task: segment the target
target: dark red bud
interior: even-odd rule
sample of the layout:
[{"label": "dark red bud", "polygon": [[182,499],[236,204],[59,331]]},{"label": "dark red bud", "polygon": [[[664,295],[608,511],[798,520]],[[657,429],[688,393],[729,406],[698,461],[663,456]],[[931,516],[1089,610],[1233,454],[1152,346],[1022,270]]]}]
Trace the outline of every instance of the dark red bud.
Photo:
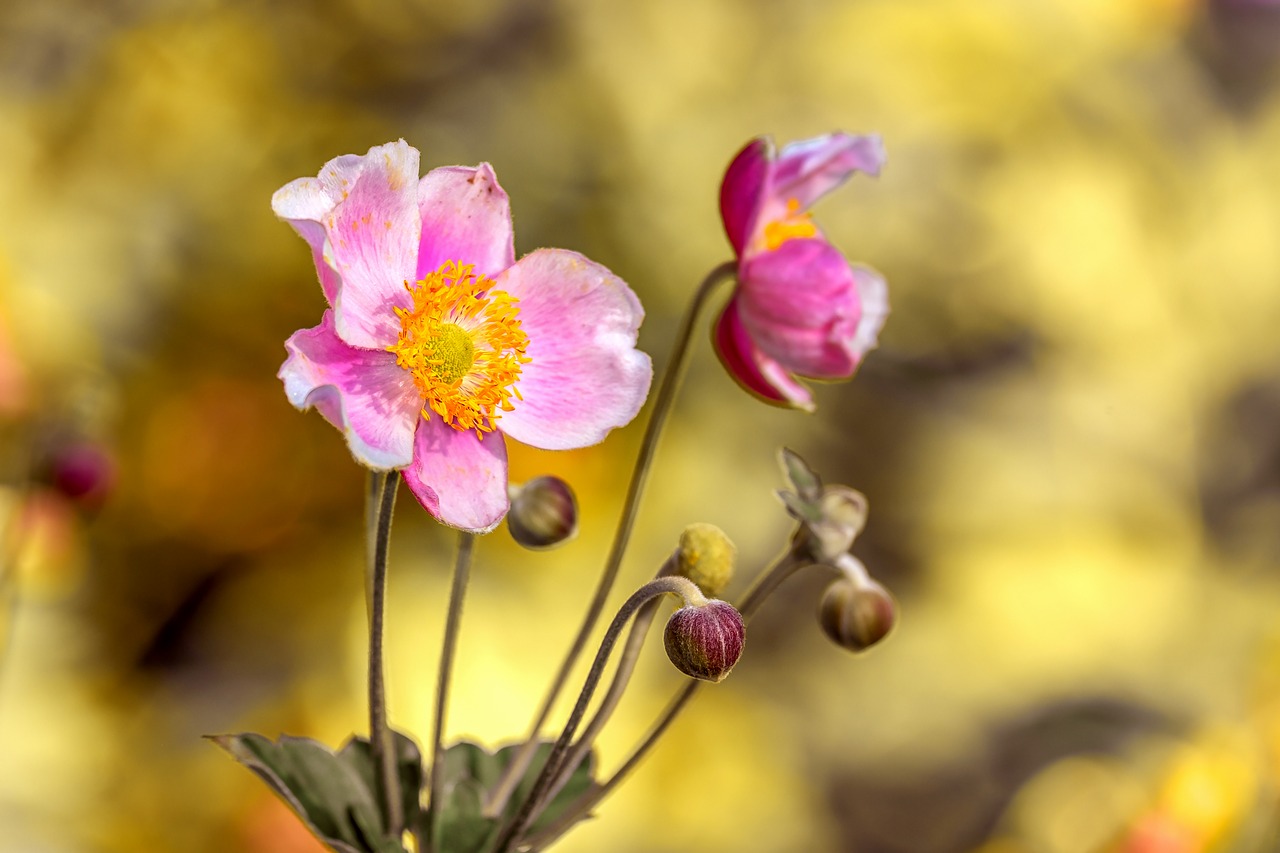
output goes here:
[{"label": "dark red bud", "polygon": [[116,466],[110,455],[99,445],[88,442],[63,446],[52,457],[50,467],[50,478],[55,489],[69,499],[84,506],[98,507],[114,487],[116,476]]},{"label": "dark red bud", "polygon": [[745,627],[741,616],[735,608],[723,601],[713,599],[702,605],[688,605],[676,611],[668,621],[664,634],[664,642],[669,659],[683,673],[691,677],[718,683],[727,676],[741,655],[745,640]]}]

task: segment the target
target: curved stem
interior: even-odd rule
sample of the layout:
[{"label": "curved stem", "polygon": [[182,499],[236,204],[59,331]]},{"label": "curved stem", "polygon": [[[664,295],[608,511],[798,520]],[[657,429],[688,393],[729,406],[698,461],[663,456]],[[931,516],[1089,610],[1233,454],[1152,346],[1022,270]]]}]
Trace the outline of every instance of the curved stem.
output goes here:
[{"label": "curved stem", "polygon": [[607,630],[572,712],[533,786],[513,818],[499,834],[493,850],[505,851],[510,843],[519,836],[533,819],[537,809],[545,797],[554,778],[562,767],[563,760],[602,675],[609,656],[623,628],[632,616],[645,604],[665,594],[672,593],[680,595],[687,603],[705,602],[705,598],[693,582],[678,576],[666,576],[651,581],[640,588],[623,604]]},{"label": "curved stem", "polygon": [[377,514],[367,514],[373,545],[368,554],[370,560],[368,581],[370,626],[368,681],[370,723],[370,744],[376,770],[377,792],[388,837],[398,840],[403,832],[404,819],[395,752],[387,719],[383,654],[383,629],[386,591],[387,559],[392,518],[399,480],[397,470],[383,473],[371,472],[369,477],[379,479]]},{"label": "curved stem", "polygon": [[647,425],[610,552],[583,621],[530,727],[529,735],[489,795],[484,810],[485,816],[494,817],[503,811],[516,785],[531,761],[538,742],[538,736],[599,618],[616,578],[632,531],[640,500],[663,427],[672,408],[687,362],[696,322],[709,297],[719,285],[736,275],[736,261],[728,261],[714,268],[700,284],[684,316]]},{"label": "curved stem", "polygon": [[[566,809],[557,820],[540,833],[523,849],[524,853],[540,850],[551,843],[581,819],[583,815],[605,798],[630,774],[653,747],[704,683],[690,679],[675,695],[639,744],[623,764],[604,783],[588,791]],[[798,538],[776,563],[757,576],[743,597],[738,610],[745,623],[757,611],[771,592],[798,570],[813,563]]]},{"label": "curved stem", "polygon": [[430,811],[428,837],[430,850],[439,850],[444,774],[438,771],[443,767],[443,741],[448,693],[456,648],[458,632],[469,575],[475,536],[463,530],[460,534],[437,680],[432,757],[429,780]]},{"label": "curved stem", "polygon": [[626,690],[639,658],[639,654],[656,615],[661,600],[653,599],[644,604],[637,614],[618,662],[612,682],[595,714],[569,752],[559,773],[544,799],[551,802],[572,776],[572,771],[590,750],[596,738],[611,717]]}]

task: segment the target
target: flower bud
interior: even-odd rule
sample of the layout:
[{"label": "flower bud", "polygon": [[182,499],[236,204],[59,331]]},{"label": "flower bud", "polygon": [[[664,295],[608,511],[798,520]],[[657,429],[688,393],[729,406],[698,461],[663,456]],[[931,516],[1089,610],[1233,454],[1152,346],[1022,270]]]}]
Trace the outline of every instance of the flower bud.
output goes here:
[{"label": "flower bud", "polygon": [[732,578],[736,556],[736,547],[721,529],[712,524],[699,522],[688,526],[681,534],[677,551],[675,573],[694,582],[707,597],[715,597],[722,593]]},{"label": "flower bud", "polygon": [[824,593],[818,608],[818,620],[823,630],[832,641],[844,648],[856,652],[864,651],[884,638],[896,624],[897,606],[891,594],[879,583],[869,578],[852,578],[846,576],[832,583]]},{"label": "flower bud", "polygon": [[514,489],[507,519],[509,532],[517,543],[528,549],[547,549],[563,543],[573,537],[577,530],[577,508],[576,499],[570,486],[558,477],[546,475],[537,477]]},{"label": "flower bud", "polygon": [[745,628],[742,618],[736,609],[724,601],[711,599],[706,604],[685,606],[676,611],[667,622],[664,634],[664,643],[669,659],[683,673],[691,677],[718,683],[727,676],[741,655],[745,639]]},{"label": "flower bud", "polygon": [[85,508],[97,508],[104,502],[114,487],[116,479],[116,464],[104,446],[90,442],[78,442],[61,447],[52,453],[49,463],[49,478],[53,487],[65,497]]}]

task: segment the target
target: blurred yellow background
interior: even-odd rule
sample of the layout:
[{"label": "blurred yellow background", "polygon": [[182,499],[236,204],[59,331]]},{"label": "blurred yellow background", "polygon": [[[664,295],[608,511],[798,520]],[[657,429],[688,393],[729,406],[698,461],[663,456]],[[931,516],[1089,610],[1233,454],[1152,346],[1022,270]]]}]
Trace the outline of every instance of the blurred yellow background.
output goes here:
[{"label": "blurred yellow background", "polygon": [[[890,164],[879,181],[858,177],[816,211],[832,242],[888,278],[893,309],[881,343],[851,384],[819,388],[817,416],[768,409],[742,394],[712,356],[705,333],[661,450],[617,601],[659,565],[688,521],[715,522],[739,544],[744,575],[772,558],[788,536],[773,453],[783,443],[871,499],[870,525],[853,550],[901,601],[901,625],[883,645],[857,658],[826,643],[812,617],[823,580],[795,578],[752,624],[743,664],[698,701],[634,778],[558,848],[567,851],[895,851],[1018,853],[1249,851],[1274,846],[1280,737],[1280,5],[1259,0],[649,0],[633,3],[592,0],[305,0],[296,3],[130,0],[10,0],[0,7],[0,492],[7,561],[15,564],[0,672],[0,851],[314,851],[260,782],[199,736],[243,729],[339,741],[364,726],[363,478],[333,428],[288,406],[276,377],[289,333],[317,322],[324,304],[304,243],[270,213],[271,191],[336,156],[402,137],[423,150],[423,167],[489,160],[512,198],[518,255],[547,244],[582,251],[627,279],[649,312],[639,342],[662,367],[680,314],[700,276],[729,255],[715,203],[722,168],[748,137],[769,132],[781,143],[838,129],[884,134]],[[599,447],[561,455],[513,448],[513,477],[557,472],[578,489],[583,531],[564,549],[529,555],[500,530],[481,541],[463,631],[449,734],[495,744],[519,736],[577,624],[608,543],[640,432],[634,424]],[[403,494],[392,544],[388,655],[392,723],[426,739],[453,539]],[[617,763],[680,679],[654,647],[601,748],[605,767]],[[88,446],[111,477],[103,492],[74,503],[43,484],[65,448]]]}]

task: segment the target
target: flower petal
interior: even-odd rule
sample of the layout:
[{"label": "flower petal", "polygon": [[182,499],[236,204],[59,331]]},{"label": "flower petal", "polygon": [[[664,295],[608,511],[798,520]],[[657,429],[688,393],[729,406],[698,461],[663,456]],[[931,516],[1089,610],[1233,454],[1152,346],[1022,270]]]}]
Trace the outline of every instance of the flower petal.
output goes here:
[{"label": "flower petal", "polygon": [[482,440],[474,432],[455,429],[434,416],[430,421],[420,419],[414,441],[413,462],[403,472],[405,482],[422,506],[442,523],[475,533],[488,533],[502,520],[509,506],[505,441],[499,432],[485,433]]},{"label": "flower petal", "polygon": [[721,186],[720,205],[722,220],[728,237],[737,255],[741,255],[751,238],[768,181],[773,157],[773,143],[766,137],[759,137],[748,143],[735,157],[727,169]]},{"label": "flower petal", "polygon": [[851,350],[862,314],[854,272],[840,253],[823,239],[796,239],[783,244],[778,249],[754,255],[744,264],[742,282],[737,297],[743,326],[759,349],[794,373],[815,378],[842,378],[852,373],[860,356]]},{"label": "flower petal", "polygon": [[344,433],[353,455],[365,466],[382,470],[399,468],[409,464],[413,456],[413,436],[421,405],[421,398],[409,374],[396,365],[395,356],[386,351],[353,348],[336,336],[333,311],[326,311],[319,326],[294,333],[285,344],[289,355],[279,372],[289,401],[298,409],[317,408],[327,420]]},{"label": "flower petal", "polygon": [[482,163],[477,167],[447,167],[434,169],[420,180],[418,201],[421,218],[421,234],[416,271],[417,280],[437,270],[445,261],[474,265],[476,274],[492,277],[514,263],[513,232],[509,200],[488,163]]},{"label": "flower petal", "polygon": [[861,314],[852,339],[849,343],[849,349],[859,360],[878,345],[878,336],[890,312],[886,282],[878,273],[866,267],[854,266],[853,271],[861,309]]},{"label": "flower petal", "polygon": [[322,223],[325,218],[342,199],[345,189],[353,184],[363,167],[363,158],[355,155],[344,155],[327,162],[316,178],[298,178],[273,193],[272,208],[276,215],[289,223],[312,248],[313,258],[326,300],[332,305],[336,299],[342,281],[332,266],[331,248],[327,244],[327,236]]},{"label": "flower petal", "polygon": [[415,276],[421,217],[417,202],[419,153],[402,140],[371,149],[346,196],[323,220],[332,253],[333,264],[343,282],[334,302],[337,332],[349,345],[379,349],[396,341],[401,324],[392,308],[409,306],[412,301],[404,285]]},{"label": "flower petal", "polygon": [[630,423],[645,400],[652,377],[650,356],[635,349],[638,329],[645,312],[631,289],[608,269],[572,251],[546,248],[529,254],[495,279],[495,289],[505,290],[518,301],[519,316],[529,340],[526,355],[532,360],[524,366],[516,387],[521,396],[512,412],[503,412],[496,425],[510,437],[539,448],[557,450],[584,447],[600,442],[611,429]]},{"label": "flower petal", "polygon": [[750,329],[778,324],[797,327],[816,327],[825,325],[834,317],[858,313],[857,292],[853,273],[845,257],[826,240],[819,238],[801,238],[787,241],[776,249],[753,254],[742,265],[738,295],[742,302],[743,320]]},{"label": "flower petal", "polygon": [[713,345],[727,371],[744,389],[767,402],[777,405],[789,405],[809,411],[815,409],[809,390],[791,378],[783,368],[757,348],[743,326],[739,317],[737,299],[733,298],[726,306],[713,330]]},{"label": "flower petal", "polygon": [[828,135],[791,143],[783,147],[774,165],[770,198],[785,206],[788,200],[794,199],[801,210],[807,209],[813,202],[842,183],[855,171],[861,171],[874,176],[878,175],[885,161],[882,139],[877,135],[856,136],[843,133],[834,133]]}]

